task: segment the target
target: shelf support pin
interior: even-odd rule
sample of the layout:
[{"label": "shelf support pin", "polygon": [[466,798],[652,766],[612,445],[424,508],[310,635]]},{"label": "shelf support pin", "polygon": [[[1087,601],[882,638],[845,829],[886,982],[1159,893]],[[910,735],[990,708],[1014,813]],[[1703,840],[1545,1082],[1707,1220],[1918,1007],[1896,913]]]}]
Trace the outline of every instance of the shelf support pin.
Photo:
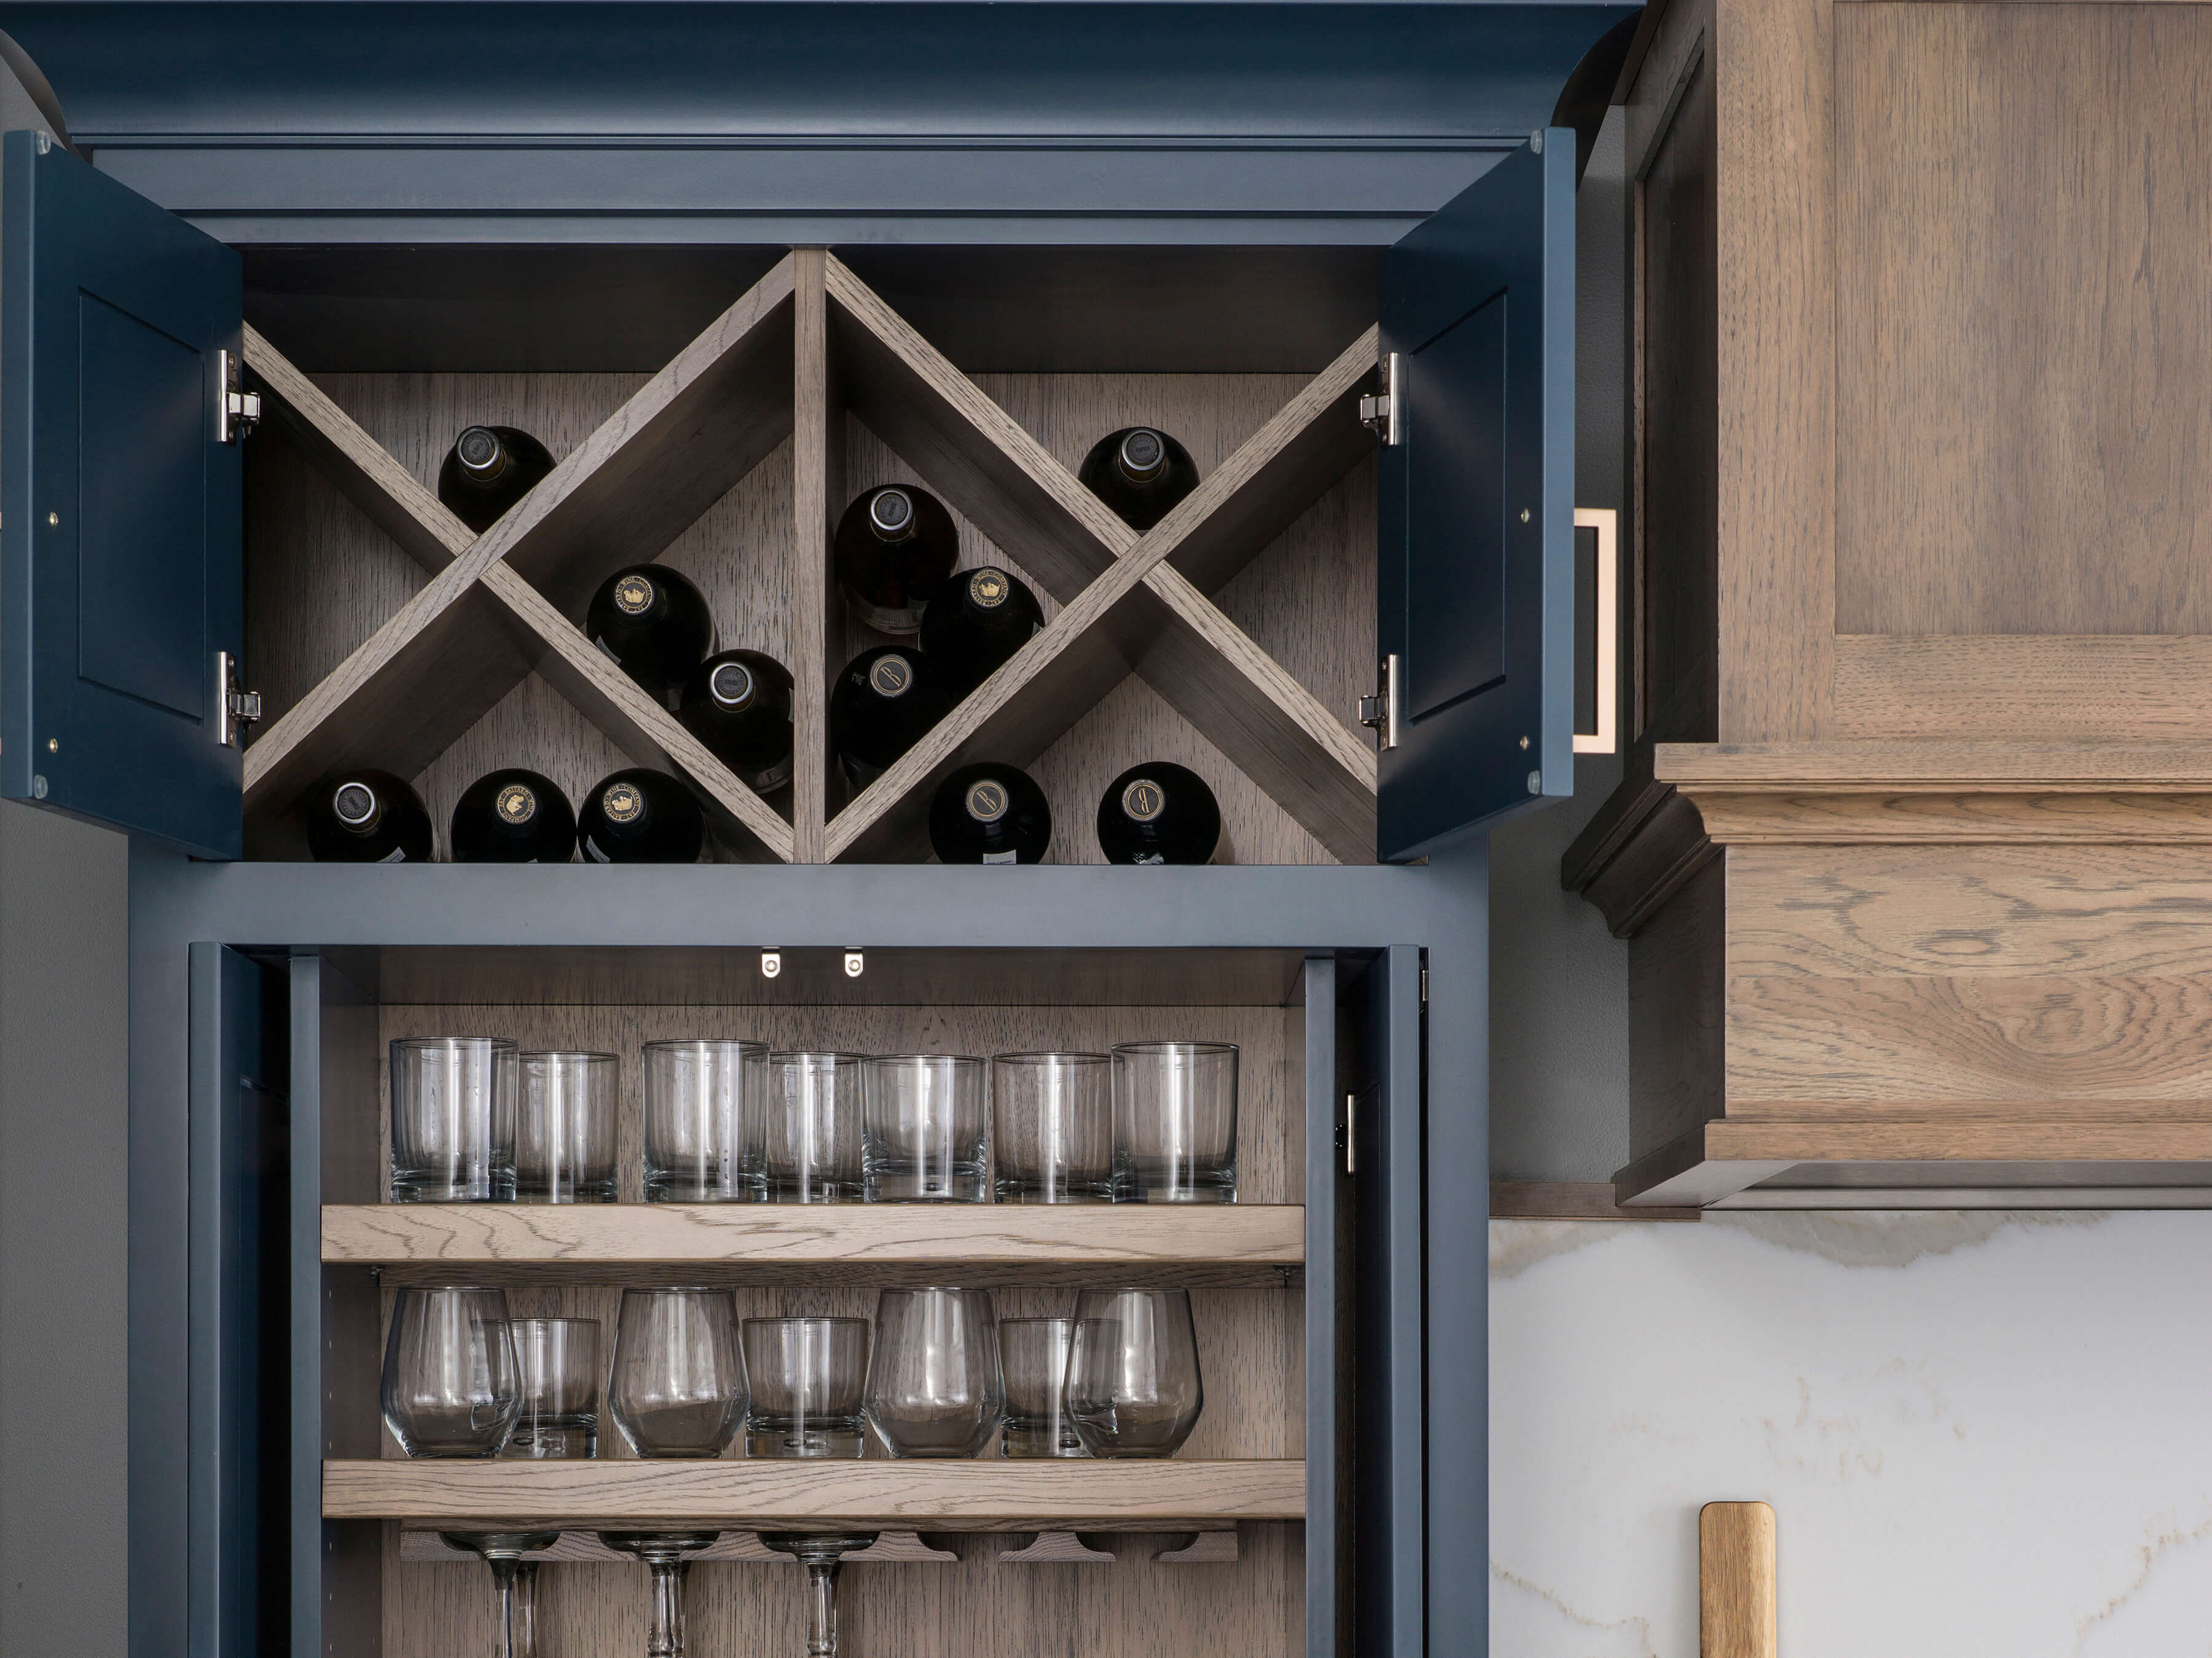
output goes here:
[{"label": "shelf support pin", "polygon": [[863,950],[856,949],[848,949],[843,955],[843,967],[846,976],[854,979],[860,977],[864,971],[865,965]]},{"label": "shelf support pin", "polygon": [[780,950],[762,950],[760,956],[760,972],[764,978],[774,979],[780,975],[782,965]]}]

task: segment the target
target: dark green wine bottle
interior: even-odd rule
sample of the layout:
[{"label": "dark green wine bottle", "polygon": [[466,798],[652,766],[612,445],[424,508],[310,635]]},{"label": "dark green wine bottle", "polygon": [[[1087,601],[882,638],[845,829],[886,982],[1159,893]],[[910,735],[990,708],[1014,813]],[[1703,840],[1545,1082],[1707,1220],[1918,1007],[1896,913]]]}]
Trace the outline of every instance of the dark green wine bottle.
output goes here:
[{"label": "dark green wine bottle", "polygon": [[683,685],[714,648],[714,631],[711,613],[699,589],[678,572],[659,564],[642,564],[620,570],[603,583],[592,599],[586,617],[586,634],[640,685],[672,708],[677,705]]},{"label": "dark green wine bottle", "polygon": [[433,854],[431,822],[419,797],[405,780],[383,770],[362,769],[332,775],[319,782],[306,800],[308,847],[313,858],[318,861],[385,863],[430,861]]},{"label": "dark green wine bottle", "polygon": [[934,496],[912,485],[894,485],[870,490],[851,503],[839,522],[834,542],[835,568],[855,618],[878,631],[896,635],[912,634],[920,627],[924,609],[952,574],[958,558],[957,531],[948,511]]},{"label": "dark green wine bottle", "polygon": [[1199,484],[1199,474],[1187,451],[1176,440],[1154,428],[1139,427],[1120,429],[1103,438],[1089,452],[1079,472],[1079,480],[1140,534],[1150,530]]},{"label": "dark green wine bottle", "polygon": [[1218,806],[1212,790],[1195,773],[1171,762],[1154,762],[1127,770],[1109,784],[1098,806],[1096,833],[1108,863],[1128,865],[1203,865],[1212,860],[1220,841],[1221,823]]},{"label": "dark green wine bottle", "polygon": [[1025,772],[1008,765],[986,762],[955,769],[940,783],[932,798],[927,827],[933,847],[941,864],[1034,864],[1041,862],[1050,842],[1052,823],[1049,806],[1041,788]]},{"label": "dark green wine bottle", "polygon": [[856,787],[866,787],[898,759],[950,709],[950,700],[927,658],[910,647],[885,645],[864,652],[847,665],[832,689],[830,710],[832,740],[845,771]]},{"label": "dark green wine bottle", "polygon": [[793,750],[793,683],[791,674],[771,657],[749,650],[732,650],[708,658],[684,683],[678,717],[684,725],[754,792],[768,795],[791,781]]},{"label": "dark green wine bottle", "polygon": [[509,426],[478,426],[467,427],[460,434],[441,465],[438,483],[438,498],[467,525],[479,533],[486,530],[554,470],[554,460],[542,443],[527,433]]},{"label": "dark green wine bottle", "polygon": [[1042,623],[1042,610],[1029,587],[1004,570],[986,565],[960,574],[931,604],[922,617],[919,643],[953,696],[965,696],[1018,652]]},{"label": "dark green wine bottle", "polygon": [[448,833],[451,854],[455,862],[568,863],[576,847],[576,820],[572,808],[556,784],[544,775],[522,768],[500,768],[480,778],[465,791],[456,805]]},{"label": "dark green wine bottle", "polygon": [[602,780],[587,796],[579,820],[580,844],[586,861],[596,863],[690,863],[697,861],[704,837],[704,817],[689,790],[674,778],[656,770],[640,768],[620,771]]}]

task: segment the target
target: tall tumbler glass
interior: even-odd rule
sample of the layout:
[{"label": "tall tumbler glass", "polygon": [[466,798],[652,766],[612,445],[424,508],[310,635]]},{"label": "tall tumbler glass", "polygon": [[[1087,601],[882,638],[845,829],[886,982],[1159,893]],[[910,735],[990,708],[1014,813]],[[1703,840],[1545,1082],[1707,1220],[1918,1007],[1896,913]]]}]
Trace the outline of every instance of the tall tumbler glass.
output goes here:
[{"label": "tall tumbler glass", "polygon": [[384,1419],[406,1454],[413,1457],[492,1457],[502,1448],[513,1430],[522,1403],[519,1370],[504,1291],[490,1287],[401,1288],[396,1297],[381,1374],[380,1401]]},{"label": "tall tumbler glass", "polygon": [[1218,1042],[1155,1042],[1119,1045],[1113,1049],[1114,1192],[1115,1200],[1164,1203],[1234,1203],[1237,1183],[1237,1047]]},{"label": "tall tumbler glass", "polygon": [[1110,1201],[1112,1193],[1113,1145],[1109,1063],[1105,1054],[1082,1053],[1032,1053],[995,1055],[992,1062],[992,1109],[997,1200],[1003,1203],[1064,1204]]},{"label": "tall tumbler glass", "polygon": [[870,1326],[863,1318],[796,1317],[747,1319],[742,1331],[750,1396],[746,1418],[746,1455],[757,1458],[805,1460],[859,1459],[864,1451],[862,1410],[870,1346]]},{"label": "tall tumbler glass", "polygon": [[568,1460],[592,1458],[597,1453],[600,1363],[600,1325],[597,1320],[580,1318],[531,1318],[511,1321],[520,1367],[522,1403],[514,1431],[503,1454],[511,1459]]},{"label": "tall tumbler glass", "polygon": [[1066,1380],[1075,1323],[1070,1319],[1002,1319],[997,1326],[1005,1382],[1005,1418],[1000,1443],[1000,1455],[1011,1459],[1080,1458],[1089,1455],[1066,1409]]},{"label": "tall tumbler glass", "polygon": [[768,1048],[762,1043],[735,1040],[678,1040],[645,1043],[644,1132],[645,1198],[651,1202],[702,1203],[762,1201],[766,1198],[763,1139],[769,1066]]},{"label": "tall tumbler glass", "polygon": [[611,1203],[617,1199],[617,1151],[619,1065],[614,1054],[576,1052],[538,1052],[521,1054],[515,1151],[517,1201],[544,1204]]},{"label": "tall tumbler glass", "polygon": [[879,1293],[865,1407],[866,1418],[893,1457],[970,1458],[981,1451],[1000,1421],[1005,1397],[991,1296],[981,1290],[886,1289]]},{"label": "tall tumbler glass", "polygon": [[913,1054],[872,1056],[865,1060],[864,1158],[868,1201],[988,1202],[990,1196],[983,1061],[970,1056]]},{"label": "tall tumbler glass", "polygon": [[777,1053],[770,1058],[764,1154],[766,1184],[772,1202],[819,1203],[861,1200],[864,1192],[861,1121],[865,1089],[862,1057],[847,1053]]},{"label": "tall tumbler glass", "polygon": [[733,1294],[728,1290],[692,1286],[624,1289],[608,1390],[608,1408],[627,1442],[640,1458],[716,1459],[728,1445],[743,1416],[748,1393]]},{"label": "tall tumbler glass", "polygon": [[391,1149],[392,1199],[395,1202],[511,1201],[515,1194],[517,1051],[515,1043],[503,1039],[447,1037],[396,1040],[390,1044]]},{"label": "tall tumbler glass", "polygon": [[1100,1458],[1168,1457],[1186,1441],[1203,1411],[1204,1395],[1188,1293],[1186,1290],[1084,1290],[1079,1299],[1066,1375],[1067,1407],[1077,1432],[1092,1455]]}]

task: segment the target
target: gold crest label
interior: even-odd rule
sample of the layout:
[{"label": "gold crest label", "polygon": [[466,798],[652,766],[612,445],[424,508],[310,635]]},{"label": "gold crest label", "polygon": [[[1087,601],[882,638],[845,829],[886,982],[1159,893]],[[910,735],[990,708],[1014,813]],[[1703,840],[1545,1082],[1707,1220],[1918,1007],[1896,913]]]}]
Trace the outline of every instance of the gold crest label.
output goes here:
[{"label": "gold crest label", "polygon": [[1140,778],[1133,781],[1124,788],[1121,797],[1121,805],[1126,816],[1136,822],[1149,823],[1159,816],[1164,806],[1164,793],[1160,785],[1152,780]]},{"label": "gold crest label", "polygon": [[537,798],[533,790],[526,785],[517,782],[503,786],[495,798],[495,810],[503,822],[516,825],[526,823],[534,817],[538,807]]},{"label": "gold crest label", "polygon": [[606,791],[602,798],[601,808],[604,814],[611,823],[628,823],[638,819],[645,808],[642,793],[632,784],[618,783]]},{"label": "gold crest label", "polygon": [[616,586],[613,597],[616,605],[625,613],[632,616],[641,615],[651,607],[655,596],[653,584],[642,575],[633,574],[623,577]]},{"label": "gold crest label", "polygon": [[888,698],[901,696],[911,688],[914,677],[913,665],[902,656],[894,654],[879,658],[868,671],[871,683],[878,694]]},{"label": "gold crest label", "polygon": [[995,823],[1006,815],[1011,803],[1008,791],[1000,782],[986,779],[973,784],[966,793],[966,810],[972,819],[983,823]]}]

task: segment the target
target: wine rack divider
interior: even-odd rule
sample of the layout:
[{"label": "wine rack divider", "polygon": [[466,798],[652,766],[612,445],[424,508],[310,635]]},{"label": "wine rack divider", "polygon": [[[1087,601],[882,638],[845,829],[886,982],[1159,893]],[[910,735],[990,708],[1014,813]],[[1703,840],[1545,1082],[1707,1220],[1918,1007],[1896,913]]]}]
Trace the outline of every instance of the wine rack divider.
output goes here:
[{"label": "wine rack divider", "polygon": [[[245,358],[309,459],[427,572],[430,580],[251,745],[245,758],[249,847],[296,854],[295,799],[319,774],[357,763],[418,774],[533,670],[633,760],[688,779],[726,847],[739,857],[807,862],[899,856],[917,847],[930,789],[952,767],[985,756],[1027,764],[1133,670],[1342,862],[1371,859],[1376,763],[1367,747],[1208,598],[1369,451],[1352,406],[1375,361],[1375,331],[1365,332],[1147,535],[1138,537],[989,398],[828,252],[802,248],[785,258],[611,416],[507,515],[479,537],[254,330],[246,331]],[[1060,614],[894,768],[834,817],[826,693],[843,644],[830,548],[843,494],[842,436],[847,404],[856,415],[1062,603]],[[569,616],[611,568],[654,556],[782,442],[794,438],[796,749],[791,822],[745,786],[585,638]]]}]

